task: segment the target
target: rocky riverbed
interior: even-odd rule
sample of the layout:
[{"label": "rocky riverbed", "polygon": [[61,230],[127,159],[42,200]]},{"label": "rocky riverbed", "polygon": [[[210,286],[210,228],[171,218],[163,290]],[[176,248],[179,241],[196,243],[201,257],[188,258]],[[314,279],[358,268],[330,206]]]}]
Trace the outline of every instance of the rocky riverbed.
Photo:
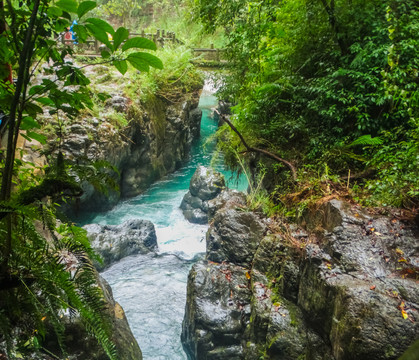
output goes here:
[{"label": "rocky riverbed", "polygon": [[419,264],[417,227],[396,217],[375,215],[358,206],[336,199],[319,204],[317,208],[306,211],[298,224],[285,224],[265,218],[259,214],[247,210],[243,196],[234,194],[235,199],[229,201],[228,190],[224,190],[214,199],[209,201],[210,213],[210,227],[206,237],[207,249],[205,259],[194,265],[189,275],[186,311],[182,332],[183,345],[189,359],[244,359],[248,360],[257,359],[323,359],[346,360],[397,359],[419,336],[419,294],[416,277]]}]

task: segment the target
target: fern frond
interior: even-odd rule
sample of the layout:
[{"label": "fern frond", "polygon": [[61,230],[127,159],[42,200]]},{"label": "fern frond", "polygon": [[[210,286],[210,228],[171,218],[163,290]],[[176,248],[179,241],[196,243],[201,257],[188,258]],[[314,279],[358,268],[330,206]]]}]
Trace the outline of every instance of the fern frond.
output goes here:
[{"label": "fern frond", "polygon": [[353,147],[358,145],[367,146],[372,146],[381,145],[383,142],[381,138],[380,137],[376,137],[372,138],[371,135],[363,135],[352,142],[346,147]]}]

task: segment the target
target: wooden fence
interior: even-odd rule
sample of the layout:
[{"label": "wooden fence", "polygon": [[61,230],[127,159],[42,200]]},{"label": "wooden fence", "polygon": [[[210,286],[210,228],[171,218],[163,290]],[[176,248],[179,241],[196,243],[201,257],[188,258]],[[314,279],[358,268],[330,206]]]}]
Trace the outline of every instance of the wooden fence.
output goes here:
[{"label": "wooden fence", "polygon": [[[76,55],[81,53],[85,54],[96,55],[100,54],[101,48],[105,46],[100,42],[96,39],[88,39],[84,44],[78,44],[77,38],[73,38],[72,32],[68,31],[62,35],[61,40],[62,44],[67,46],[76,47]],[[151,40],[156,43],[157,47],[162,47],[168,43],[181,45],[183,42],[176,38],[175,32],[168,31],[162,30],[157,30],[154,34],[143,31],[140,33],[130,33],[129,38],[140,36]],[[109,42],[113,43],[112,38]]]},{"label": "wooden fence", "polygon": [[214,62],[220,63],[224,61],[226,61],[225,56],[225,50],[223,49],[213,48],[215,47],[212,43],[210,48],[192,48],[193,54],[195,59],[194,62],[200,62],[200,60]]},{"label": "wooden fence", "polygon": [[[78,44],[76,39],[72,39],[72,32],[67,32],[61,37],[61,42],[66,46],[70,46],[75,48],[75,54],[95,57],[99,55],[102,49],[105,49],[105,45],[95,39],[88,39],[84,44]],[[193,56],[193,62],[199,64],[204,62],[217,63],[221,63],[226,62],[225,57],[225,50],[214,48],[213,43],[210,48],[192,48]],[[180,45],[184,43],[176,37],[175,32],[161,30],[157,30],[156,33],[147,33],[143,31],[140,33],[130,33],[129,38],[140,36],[149,39],[156,43],[157,47],[163,47],[167,44],[176,44]],[[108,40],[112,43],[112,39]]]}]

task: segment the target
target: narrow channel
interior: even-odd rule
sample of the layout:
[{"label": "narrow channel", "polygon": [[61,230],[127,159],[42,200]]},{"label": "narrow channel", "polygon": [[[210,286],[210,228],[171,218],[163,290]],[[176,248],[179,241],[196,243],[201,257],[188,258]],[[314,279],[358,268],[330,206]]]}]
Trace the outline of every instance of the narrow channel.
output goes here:
[{"label": "narrow channel", "polygon": [[[202,110],[201,135],[193,145],[188,163],[179,170],[153,185],[147,192],[139,196],[122,202],[112,210],[103,214],[97,214],[90,222],[95,223],[116,225],[133,218],[147,219],[153,222],[156,228],[159,250],[158,254],[133,256],[123,259],[102,273],[113,289],[114,297],[123,307],[134,335],[142,350],[144,360],[186,360],[180,340],[181,327],[185,309],[187,276],[190,268],[205,252],[205,234],[208,226],[192,224],[187,221],[179,208],[182,198],[188,190],[191,177],[198,166],[209,166],[215,145],[206,141],[216,130],[218,125],[212,114],[217,102],[211,81],[206,81],[200,100],[199,106]],[[229,187],[244,190],[248,184],[243,178],[238,181],[231,179],[231,172],[222,171],[222,163],[215,167],[224,173]]]}]

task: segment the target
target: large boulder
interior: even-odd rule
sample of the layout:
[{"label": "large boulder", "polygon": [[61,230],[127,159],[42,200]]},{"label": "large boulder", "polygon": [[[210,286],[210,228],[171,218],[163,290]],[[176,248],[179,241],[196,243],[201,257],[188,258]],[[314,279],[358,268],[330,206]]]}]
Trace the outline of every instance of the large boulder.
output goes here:
[{"label": "large boulder", "polygon": [[[418,230],[413,223],[406,223],[395,217],[378,216],[367,212],[356,206],[337,200],[332,200],[304,213],[299,223],[305,227],[264,221],[256,215],[230,206],[216,211],[207,236],[207,263],[198,264],[191,271],[188,284],[188,303],[184,320],[182,338],[189,359],[236,359],[257,360],[261,359],[366,360],[372,359],[383,360],[397,359],[419,336],[419,292],[416,279],[419,264],[418,243]],[[234,304],[242,304],[238,312]],[[267,225],[270,233],[265,236]]]},{"label": "large boulder", "polygon": [[319,237],[321,244],[307,247],[305,260],[301,263],[298,299],[298,304],[307,317],[312,326],[323,336],[327,336],[331,341],[333,354],[337,360],[356,359],[397,359],[419,334],[418,316],[419,300],[419,290],[415,278],[419,264],[418,241],[418,229],[393,217],[374,216],[355,206],[333,199],[315,211],[306,213],[302,220],[309,229],[325,229]]},{"label": "large boulder", "polygon": [[250,320],[250,309],[251,293],[248,287],[248,280],[246,276],[246,270],[233,264],[218,264],[201,261],[195,264],[189,274],[186,311],[182,329],[182,342],[189,359],[203,359],[236,360],[243,359],[243,333]]},{"label": "large boulder", "polygon": [[87,232],[92,248],[103,258],[103,263],[95,263],[96,269],[101,270],[124,257],[140,253],[145,254],[149,252],[157,250],[157,239],[154,224],[148,220],[136,219],[131,219],[120,225],[105,225],[93,224],[85,225],[84,228]]},{"label": "large boulder", "polygon": [[207,248],[207,259],[216,262],[230,262],[242,266],[249,267],[253,259],[255,253],[267,229],[266,225],[262,222],[258,215],[252,212],[239,209],[227,208],[217,212],[213,220],[213,224],[208,231],[206,236]]},{"label": "large boulder", "polygon": [[217,197],[225,187],[225,181],[222,174],[204,166],[197,167],[197,169],[191,179],[188,193],[184,197],[180,206],[187,220],[193,223],[204,224],[208,223],[208,201]]}]

